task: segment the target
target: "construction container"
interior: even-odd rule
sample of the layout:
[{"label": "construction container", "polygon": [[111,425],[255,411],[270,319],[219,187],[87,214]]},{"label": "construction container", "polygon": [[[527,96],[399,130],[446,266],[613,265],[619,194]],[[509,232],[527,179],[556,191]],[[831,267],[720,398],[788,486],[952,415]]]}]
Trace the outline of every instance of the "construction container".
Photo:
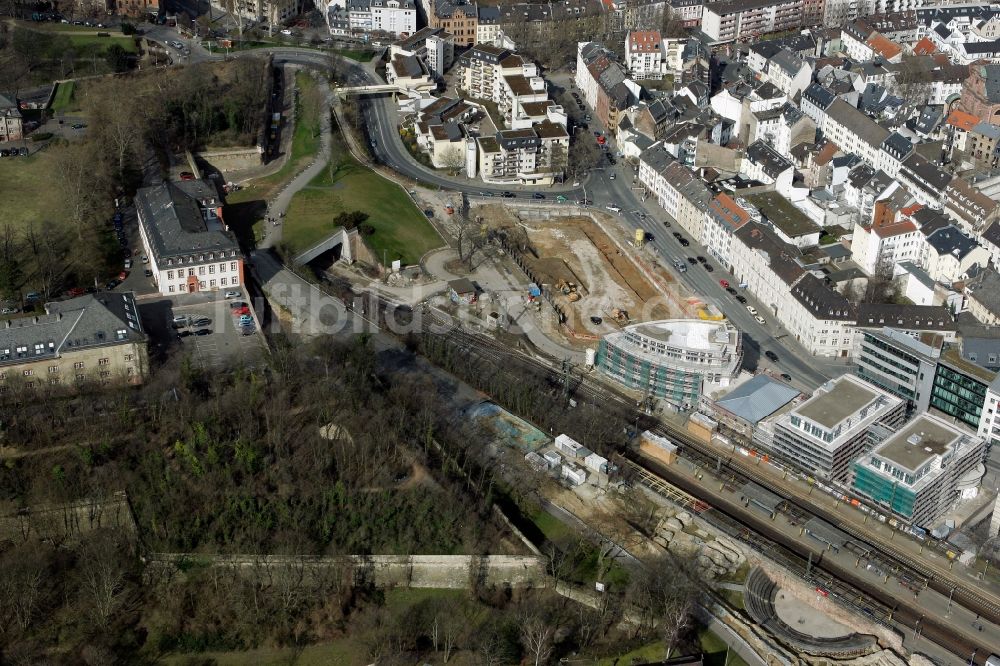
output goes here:
[{"label": "construction container", "polygon": [[555,446],[557,450],[572,457],[577,457],[578,453],[583,446],[565,434],[561,434],[555,438]]},{"label": "construction container", "polygon": [[562,456],[558,452],[554,451],[547,451],[542,456],[545,461],[547,465],[550,469],[558,467],[562,462]]},{"label": "construction container", "polygon": [[640,452],[665,464],[672,464],[677,460],[678,446],[666,438],[655,434],[647,430],[640,434],[639,443]]},{"label": "construction container", "polygon": [[565,464],[561,470],[561,476],[569,481],[574,485],[580,485],[586,482],[587,476],[586,471],[573,465]]},{"label": "construction container", "polygon": [[584,464],[586,468],[598,473],[606,474],[608,470],[608,463],[607,459],[595,453],[592,453],[584,458]]}]

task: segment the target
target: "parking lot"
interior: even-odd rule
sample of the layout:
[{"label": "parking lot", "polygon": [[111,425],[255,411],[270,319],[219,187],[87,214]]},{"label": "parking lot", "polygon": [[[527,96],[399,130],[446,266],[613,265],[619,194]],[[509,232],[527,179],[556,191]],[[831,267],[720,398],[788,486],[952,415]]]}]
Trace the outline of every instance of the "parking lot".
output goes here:
[{"label": "parking lot", "polygon": [[[195,361],[207,367],[217,368],[236,362],[244,363],[252,361],[264,348],[259,330],[255,325],[252,334],[244,335],[237,325],[238,317],[232,316],[230,304],[233,300],[250,301],[241,289],[239,299],[225,299],[222,292],[210,292],[144,299],[139,302],[143,323],[152,338],[157,351],[168,354],[190,353]],[[190,324],[174,328],[175,317],[188,317]],[[201,317],[208,323],[194,323]],[[198,330],[209,333],[198,334]]]}]

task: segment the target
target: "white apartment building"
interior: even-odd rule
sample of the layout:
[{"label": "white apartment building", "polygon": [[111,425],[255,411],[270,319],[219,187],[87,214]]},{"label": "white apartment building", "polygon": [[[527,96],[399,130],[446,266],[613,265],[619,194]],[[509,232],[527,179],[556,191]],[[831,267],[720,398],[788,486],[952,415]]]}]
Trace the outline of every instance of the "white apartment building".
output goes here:
[{"label": "white apartment building", "polygon": [[730,250],[735,232],[750,221],[751,217],[749,212],[725,193],[720,193],[711,200],[704,215],[704,244],[708,252],[722,264],[723,268],[729,269],[732,264],[730,258]]},{"label": "white apartment building", "polygon": [[629,72],[633,78],[657,80],[662,78],[665,67],[660,31],[651,30],[628,32],[625,41],[625,61]]},{"label": "white apartment building", "polygon": [[798,28],[803,23],[803,0],[724,0],[720,2],[707,3],[703,7],[701,28],[714,42],[728,42],[737,40],[750,42],[765,34]]},{"label": "white apartment building", "polygon": [[336,18],[346,15],[348,20],[347,31],[356,34],[383,33],[396,37],[405,37],[417,33],[417,12],[413,0],[331,0],[327,8],[327,20],[331,31],[340,34],[343,30]]},{"label": "white apartment building", "polygon": [[663,147],[662,143],[656,143],[640,155],[638,179],[646,189],[648,196],[652,196],[671,219],[676,222],[698,243],[703,243],[704,212],[712,198],[711,193],[697,175],[679,162]]},{"label": "white apartment building", "polygon": [[484,182],[500,184],[511,183],[543,185],[555,182],[556,178],[564,173],[569,142],[569,136],[563,126],[546,121],[525,129],[500,130],[493,137],[479,137],[476,141],[478,152],[478,175]]},{"label": "white apartment building", "polygon": [[813,397],[773,420],[773,453],[796,464],[799,468],[817,477],[844,483],[849,482],[852,462],[871,448],[869,431],[877,422],[892,427],[900,425],[905,417],[905,403],[899,398],[881,390],[851,375],[844,375],[819,387]]},{"label": "white apartment building", "polygon": [[437,77],[441,77],[454,64],[454,54],[455,48],[454,37],[441,28],[435,28],[425,27],[413,34],[392,44],[390,48],[390,62],[396,55],[421,58],[430,72]]},{"label": "white apartment building", "polygon": [[547,102],[548,98],[545,81],[540,75],[537,65],[506,49],[488,45],[475,45],[459,58],[459,86],[470,98],[494,102],[506,123],[511,123],[526,104]]},{"label": "white apartment building", "polygon": [[876,220],[872,225],[855,224],[852,242],[852,258],[867,275],[886,274],[893,276],[898,272],[895,265],[904,261],[917,261],[920,257],[923,237],[914,223],[906,217],[899,219]]},{"label": "white apartment building", "polygon": [[879,125],[865,114],[842,99],[838,98],[828,107],[823,125],[826,138],[836,144],[844,153],[855,153],[871,165],[877,164],[883,142],[888,138],[891,132]]},{"label": "white apartment building", "polygon": [[244,285],[243,261],[237,240],[225,225],[222,215],[222,203],[213,184],[205,181],[183,181],[175,183],[169,181],[159,185],[142,188],[136,193],[135,202],[138,215],[140,238],[158,289],[162,295],[221,290]]}]

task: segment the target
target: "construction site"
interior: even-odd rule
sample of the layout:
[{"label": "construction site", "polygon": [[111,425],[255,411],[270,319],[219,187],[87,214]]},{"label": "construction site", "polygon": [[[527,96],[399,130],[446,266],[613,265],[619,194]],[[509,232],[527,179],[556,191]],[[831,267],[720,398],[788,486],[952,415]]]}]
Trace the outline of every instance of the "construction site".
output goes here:
[{"label": "construction site", "polygon": [[566,316],[562,332],[568,343],[586,346],[602,335],[616,330],[630,323],[649,320],[698,316],[698,305],[658,263],[658,259],[652,251],[646,251],[640,238],[615,239],[600,220],[602,214],[538,217],[524,215],[500,205],[486,205],[476,209],[473,214],[492,230],[501,230],[508,239],[514,239],[518,245],[523,265]]}]

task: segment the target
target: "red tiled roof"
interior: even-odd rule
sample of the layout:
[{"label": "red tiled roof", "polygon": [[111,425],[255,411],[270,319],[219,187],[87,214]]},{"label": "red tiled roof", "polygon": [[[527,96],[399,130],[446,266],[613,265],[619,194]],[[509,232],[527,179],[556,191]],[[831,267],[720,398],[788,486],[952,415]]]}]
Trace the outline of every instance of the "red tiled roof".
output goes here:
[{"label": "red tiled roof", "polygon": [[957,109],[950,112],[945,124],[951,125],[963,131],[971,131],[972,128],[979,123],[979,118],[969,113]]},{"label": "red tiled roof", "polygon": [[914,45],[913,50],[914,55],[930,55],[936,52],[936,47],[933,42],[927,36],[921,39]]},{"label": "red tiled roof", "polygon": [[645,31],[636,31],[630,32],[628,36],[630,47],[630,51],[640,53],[653,53],[659,51],[661,42],[660,33],[654,30],[649,30]]},{"label": "red tiled roof", "polygon": [[814,161],[817,166],[823,166],[830,162],[833,158],[840,150],[838,146],[830,140],[818,152]]},{"label": "red tiled roof", "polygon": [[880,34],[876,33],[870,37],[867,43],[874,51],[888,60],[894,58],[902,53],[902,48],[887,38]]}]

